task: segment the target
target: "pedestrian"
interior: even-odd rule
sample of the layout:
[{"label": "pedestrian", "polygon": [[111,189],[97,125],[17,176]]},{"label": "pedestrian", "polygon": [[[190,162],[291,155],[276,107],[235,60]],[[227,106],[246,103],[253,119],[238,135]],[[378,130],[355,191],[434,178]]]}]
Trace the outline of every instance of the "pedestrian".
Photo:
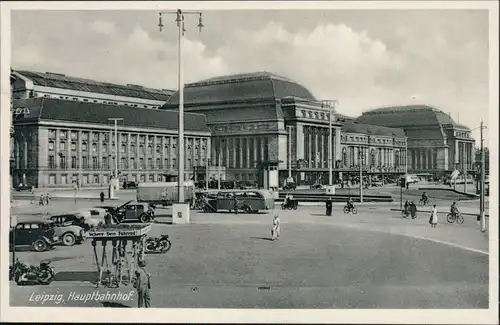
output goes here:
[{"label": "pedestrian", "polygon": [[274,240],[278,240],[280,236],[280,221],[278,213],[275,213],[274,215],[273,222],[273,226],[271,232],[272,236],[271,240],[274,241]]},{"label": "pedestrian", "polygon": [[145,268],[146,264],[145,260],[140,260],[138,263],[139,268],[135,271],[134,288],[137,290],[138,308],[150,308],[150,291],[151,287],[150,278],[150,274],[147,273]]},{"label": "pedestrian", "polygon": [[417,215],[417,209],[416,204],[412,201],[409,206],[409,208],[411,216],[412,219],[416,219]]},{"label": "pedestrian", "polygon": [[44,205],[44,203],[45,199],[43,194],[41,194],[39,201],[39,205]]},{"label": "pedestrian", "polygon": [[235,194],[233,197],[233,206],[234,212],[237,216],[238,214],[238,202],[237,197]]},{"label": "pedestrian", "polygon": [[105,196],[104,192],[101,192],[100,195],[100,199],[101,203],[103,203],[105,198]]},{"label": "pedestrian", "polygon": [[329,198],[327,198],[326,203],[326,215],[328,216],[332,216],[332,200],[329,196]]},{"label": "pedestrian", "polygon": [[51,198],[50,194],[48,192],[46,195],[46,205],[49,205]]},{"label": "pedestrian", "polygon": [[429,221],[431,227],[436,228],[438,221],[437,210],[436,205],[433,205],[433,207],[431,211],[431,215]]}]

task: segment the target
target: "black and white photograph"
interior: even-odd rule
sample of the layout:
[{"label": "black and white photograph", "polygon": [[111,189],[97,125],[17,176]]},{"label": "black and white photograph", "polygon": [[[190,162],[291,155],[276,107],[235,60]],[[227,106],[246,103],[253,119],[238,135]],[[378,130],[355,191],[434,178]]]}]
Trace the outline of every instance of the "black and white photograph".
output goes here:
[{"label": "black and white photograph", "polygon": [[489,324],[498,323],[498,3],[494,1],[279,2],[76,2],[1,3],[1,127],[1,321],[140,322],[299,322],[303,323],[370,322]]}]

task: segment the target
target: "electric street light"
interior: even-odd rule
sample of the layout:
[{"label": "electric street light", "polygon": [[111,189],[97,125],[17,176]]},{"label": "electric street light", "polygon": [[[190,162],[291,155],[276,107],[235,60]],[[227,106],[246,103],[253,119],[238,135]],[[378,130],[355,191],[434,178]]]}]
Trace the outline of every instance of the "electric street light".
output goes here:
[{"label": "electric street light", "polygon": [[118,144],[117,125],[118,121],[123,121],[123,118],[108,118],[109,121],[114,121],[114,126],[115,138],[114,143],[115,141],[115,168],[114,175],[116,186],[115,190],[118,190],[119,188],[118,183],[119,185],[118,178]]},{"label": "electric street light", "polygon": [[182,49],[183,37],[186,31],[184,21],[184,15],[197,15],[199,18],[198,23],[198,27],[200,31],[204,26],[202,22],[202,12],[184,12],[179,9],[176,11],[159,12],[159,22],[158,26],[161,33],[163,29],[162,14],[176,14],[176,21],[178,29],[178,85],[179,91],[178,134],[178,183],[179,203],[183,204],[185,200],[184,197],[184,151],[184,91],[183,72]]},{"label": "electric street light", "polygon": [[329,185],[332,186],[333,184],[333,167],[332,138],[333,136],[332,131],[333,113],[335,112],[335,108],[338,102],[337,100],[323,100],[322,103],[322,108],[328,107],[329,111],[329,128],[328,149],[328,153],[329,159],[328,157],[329,177]]}]

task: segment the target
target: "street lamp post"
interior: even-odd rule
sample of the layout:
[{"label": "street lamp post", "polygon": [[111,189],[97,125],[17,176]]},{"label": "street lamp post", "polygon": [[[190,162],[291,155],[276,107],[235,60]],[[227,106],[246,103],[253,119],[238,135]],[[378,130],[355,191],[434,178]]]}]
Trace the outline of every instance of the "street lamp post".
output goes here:
[{"label": "street lamp post", "polygon": [[367,148],[363,146],[359,146],[358,150],[358,159],[360,168],[359,169],[360,180],[359,187],[360,202],[362,203],[364,202],[363,195],[363,164],[365,160],[364,149]]},{"label": "street lamp post", "polygon": [[114,121],[114,129],[115,137],[114,135],[115,141],[115,166],[114,177],[116,180],[117,185],[116,188],[117,191],[119,187],[118,184],[118,142],[117,127],[118,121],[123,121],[123,118],[108,118],[109,121]]},{"label": "street lamp post", "polygon": [[333,144],[333,135],[332,128],[333,118],[333,114],[335,111],[336,104],[339,102],[336,100],[325,100],[323,101],[322,102],[322,107],[328,106],[329,112],[329,126],[328,149],[328,157],[329,179],[329,185],[332,186],[333,184],[333,152],[332,148]]},{"label": "street lamp post", "polygon": [[480,227],[482,232],[484,232],[486,227],[485,226],[485,191],[485,158],[484,143],[483,130],[485,127],[482,120],[481,121],[480,127],[481,143],[481,174],[480,197]]},{"label": "street lamp post", "polygon": [[183,76],[182,45],[185,32],[184,16],[190,14],[199,16],[199,21],[198,26],[201,32],[203,26],[202,21],[202,12],[184,12],[179,9],[175,11],[159,12],[159,22],[158,26],[161,32],[164,26],[162,22],[162,14],[176,14],[176,21],[178,29],[178,89],[179,95],[178,130],[178,183],[179,203],[184,203],[185,199],[184,196],[184,87]]}]

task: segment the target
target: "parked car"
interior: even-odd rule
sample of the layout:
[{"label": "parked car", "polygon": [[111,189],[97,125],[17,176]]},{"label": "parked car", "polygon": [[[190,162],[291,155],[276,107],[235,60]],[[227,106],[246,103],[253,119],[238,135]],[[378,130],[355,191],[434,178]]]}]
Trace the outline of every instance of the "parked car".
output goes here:
[{"label": "parked car", "polygon": [[17,185],[15,189],[17,190],[15,191],[26,191],[31,190],[32,186],[31,186],[24,184],[21,184]]},{"label": "parked car", "polygon": [[137,187],[137,183],[134,181],[125,181],[123,184],[123,189],[136,189]]},{"label": "parked car", "polygon": [[384,183],[383,181],[377,180],[378,181],[373,181],[372,184],[373,187],[383,187]]},{"label": "parked car", "polygon": [[9,243],[12,248],[20,246],[30,246],[34,251],[40,252],[49,250],[53,248],[54,244],[58,242],[59,238],[56,234],[54,223],[49,220],[40,219],[40,220],[25,221],[19,222],[11,229],[9,236]]},{"label": "parked car", "polygon": [[75,214],[67,214],[65,215],[51,216],[50,220],[54,222],[54,229],[56,235],[65,246],[71,246],[82,243],[85,239],[85,228],[90,229],[83,221],[83,217]]},{"label": "parked car", "polygon": [[70,226],[72,225],[81,227],[84,231],[88,231],[91,228],[99,225],[99,221],[90,218],[90,212],[87,216],[80,212],[71,213],[52,216],[48,219],[53,220],[56,226]]},{"label": "parked car", "polygon": [[80,209],[72,212],[72,213],[80,215],[84,217],[85,218],[85,222],[88,226],[93,227],[97,226],[102,223],[104,223],[104,221],[105,217],[108,213],[106,209],[98,208],[83,208],[85,209]]},{"label": "parked car", "polygon": [[93,208],[98,209],[102,209],[106,211],[106,213],[111,213],[115,211],[118,207],[116,206],[97,206]]},{"label": "parked car", "polygon": [[152,221],[154,218],[154,208],[151,204],[145,203],[141,203],[132,201],[128,201],[128,202],[119,207],[113,212],[111,213],[114,221],[120,223],[127,221],[139,221],[145,223]]}]

